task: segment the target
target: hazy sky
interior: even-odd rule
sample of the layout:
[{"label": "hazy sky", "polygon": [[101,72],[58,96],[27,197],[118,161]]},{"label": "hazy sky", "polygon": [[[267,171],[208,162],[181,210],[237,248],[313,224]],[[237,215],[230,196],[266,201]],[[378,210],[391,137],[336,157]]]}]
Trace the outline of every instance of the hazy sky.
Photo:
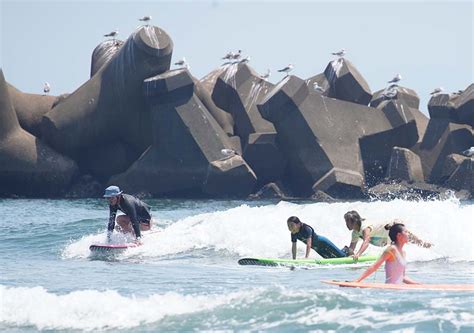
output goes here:
[{"label": "hazy sky", "polygon": [[91,52],[104,39],[103,35],[117,28],[123,41],[140,25],[138,18],[150,14],[153,18],[152,23],[168,32],[174,43],[173,61],[185,56],[190,64],[192,74],[201,78],[221,64],[220,58],[230,50],[242,49],[251,59],[250,65],[262,74],[269,67],[272,71],[271,82],[278,82],[283,76],[275,71],[293,62],[295,69],[292,73],[304,79],[322,72],[332,57],[329,53],[344,48],[348,51],[346,56],[358,69],[367,81],[373,92],[382,88],[397,72],[403,76],[402,85],[414,89],[421,98],[420,109],[425,112],[430,90],[440,86],[449,91],[463,89],[473,82],[473,1],[307,1],[301,2],[279,1],[92,1],[22,1],[0,0],[1,36],[0,63],[7,81],[25,92],[42,93],[43,81],[51,83],[53,95],[74,91],[89,78]]}]

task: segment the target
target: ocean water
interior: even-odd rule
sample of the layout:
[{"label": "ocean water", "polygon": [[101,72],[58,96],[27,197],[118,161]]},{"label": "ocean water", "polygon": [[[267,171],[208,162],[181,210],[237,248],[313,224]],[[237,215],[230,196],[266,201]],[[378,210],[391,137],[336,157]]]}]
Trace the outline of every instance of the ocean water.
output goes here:
[{"label": "ocean water", "polygon": [[[242,201],[144,200],[151,204],[156,224],[151,231],[144,234],[144,246],[128,250],[118,256],[102,258],[90,257],[89,244],[105,241],[108,210],[105,200],[0,200],[0,332],[82,332],[247,331],[300,332],[306,331],[375,332],[474,332],[474,292],[394,291],[341,288],[325,285],[319,281],[328,279],[349,280],[357,278],[368,265],[299,268],[239,266],[236,261],[242,257],[290,257],[291,249],[290,236],[286,226],[286,218],[294,214],[341,247],[350,242],[350,233],[345,226],[343,215],[348,210],[358,210],[363,217],[374,221],[403,220],[412,232],[436,245],[430,250],[411,245],[405,246],[408,262],[407,275],[421,282],[474,284],[474,203],[461,203],[453,199],[442,201],[414,201],[320,203],[260,201]],[[382,268],[366,281],[384,281],[384,273]],[[304,245],[299,242],[298,257],[303,256]],[[381,250],[370,246],[369,253],[378,254]]]}]

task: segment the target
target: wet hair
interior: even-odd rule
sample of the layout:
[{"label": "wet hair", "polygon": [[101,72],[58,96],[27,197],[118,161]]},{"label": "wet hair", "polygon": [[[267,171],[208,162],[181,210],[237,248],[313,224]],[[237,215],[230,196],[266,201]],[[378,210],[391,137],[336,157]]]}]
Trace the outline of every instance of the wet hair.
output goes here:
[{"label": "wet hair", "polygon": [[292,216],[288,218],[287,223],[291,222],[296,224],[300,224],[301,222],[298,217],[294,216]]},{"label": "wet hair", "polygon": [[395,224],[391,226],[389,232],[389,236],[392,242],[396,242],[397,236],[398,234],[402,232],[405,227],[405,225],[401,223],[395,223]]},{"label": "wet hair", "polygon": [[362,222],[362,221],[366,219],[362,218],[361,217],[358,212],[353,210],[354,211],[349,211],[344,214],[344,219],[347,220],[349,219],[350,220],[355,223],[357,223],[360,227]]}]

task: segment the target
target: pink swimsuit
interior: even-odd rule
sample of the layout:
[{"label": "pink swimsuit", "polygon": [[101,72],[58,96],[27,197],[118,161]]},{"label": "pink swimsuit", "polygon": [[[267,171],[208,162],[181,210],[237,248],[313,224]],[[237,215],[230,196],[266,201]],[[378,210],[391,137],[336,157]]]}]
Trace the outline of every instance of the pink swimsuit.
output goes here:
[{"label": "pink swimsuit", "polygon": [[390,252],[395,255],[395,260],[391,261],[386,261],[385,265],[386,279],[385,283],[398,284],[402,284],[405,274],[406,260],[403,256],[398,250],[397,246],[393,246],[392,249],[396,250]]}]

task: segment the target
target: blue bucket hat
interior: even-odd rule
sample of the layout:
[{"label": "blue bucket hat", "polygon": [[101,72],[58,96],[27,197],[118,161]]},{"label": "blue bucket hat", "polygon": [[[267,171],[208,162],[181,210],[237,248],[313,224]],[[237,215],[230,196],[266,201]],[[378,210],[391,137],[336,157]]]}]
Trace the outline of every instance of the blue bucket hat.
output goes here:
[{"label": "blue bucket hat", "polygon": [[105,192],[103,196],[105,198],[114,197],[120,195],[122,192],[118,186],[110,186],[105,189]]}]

